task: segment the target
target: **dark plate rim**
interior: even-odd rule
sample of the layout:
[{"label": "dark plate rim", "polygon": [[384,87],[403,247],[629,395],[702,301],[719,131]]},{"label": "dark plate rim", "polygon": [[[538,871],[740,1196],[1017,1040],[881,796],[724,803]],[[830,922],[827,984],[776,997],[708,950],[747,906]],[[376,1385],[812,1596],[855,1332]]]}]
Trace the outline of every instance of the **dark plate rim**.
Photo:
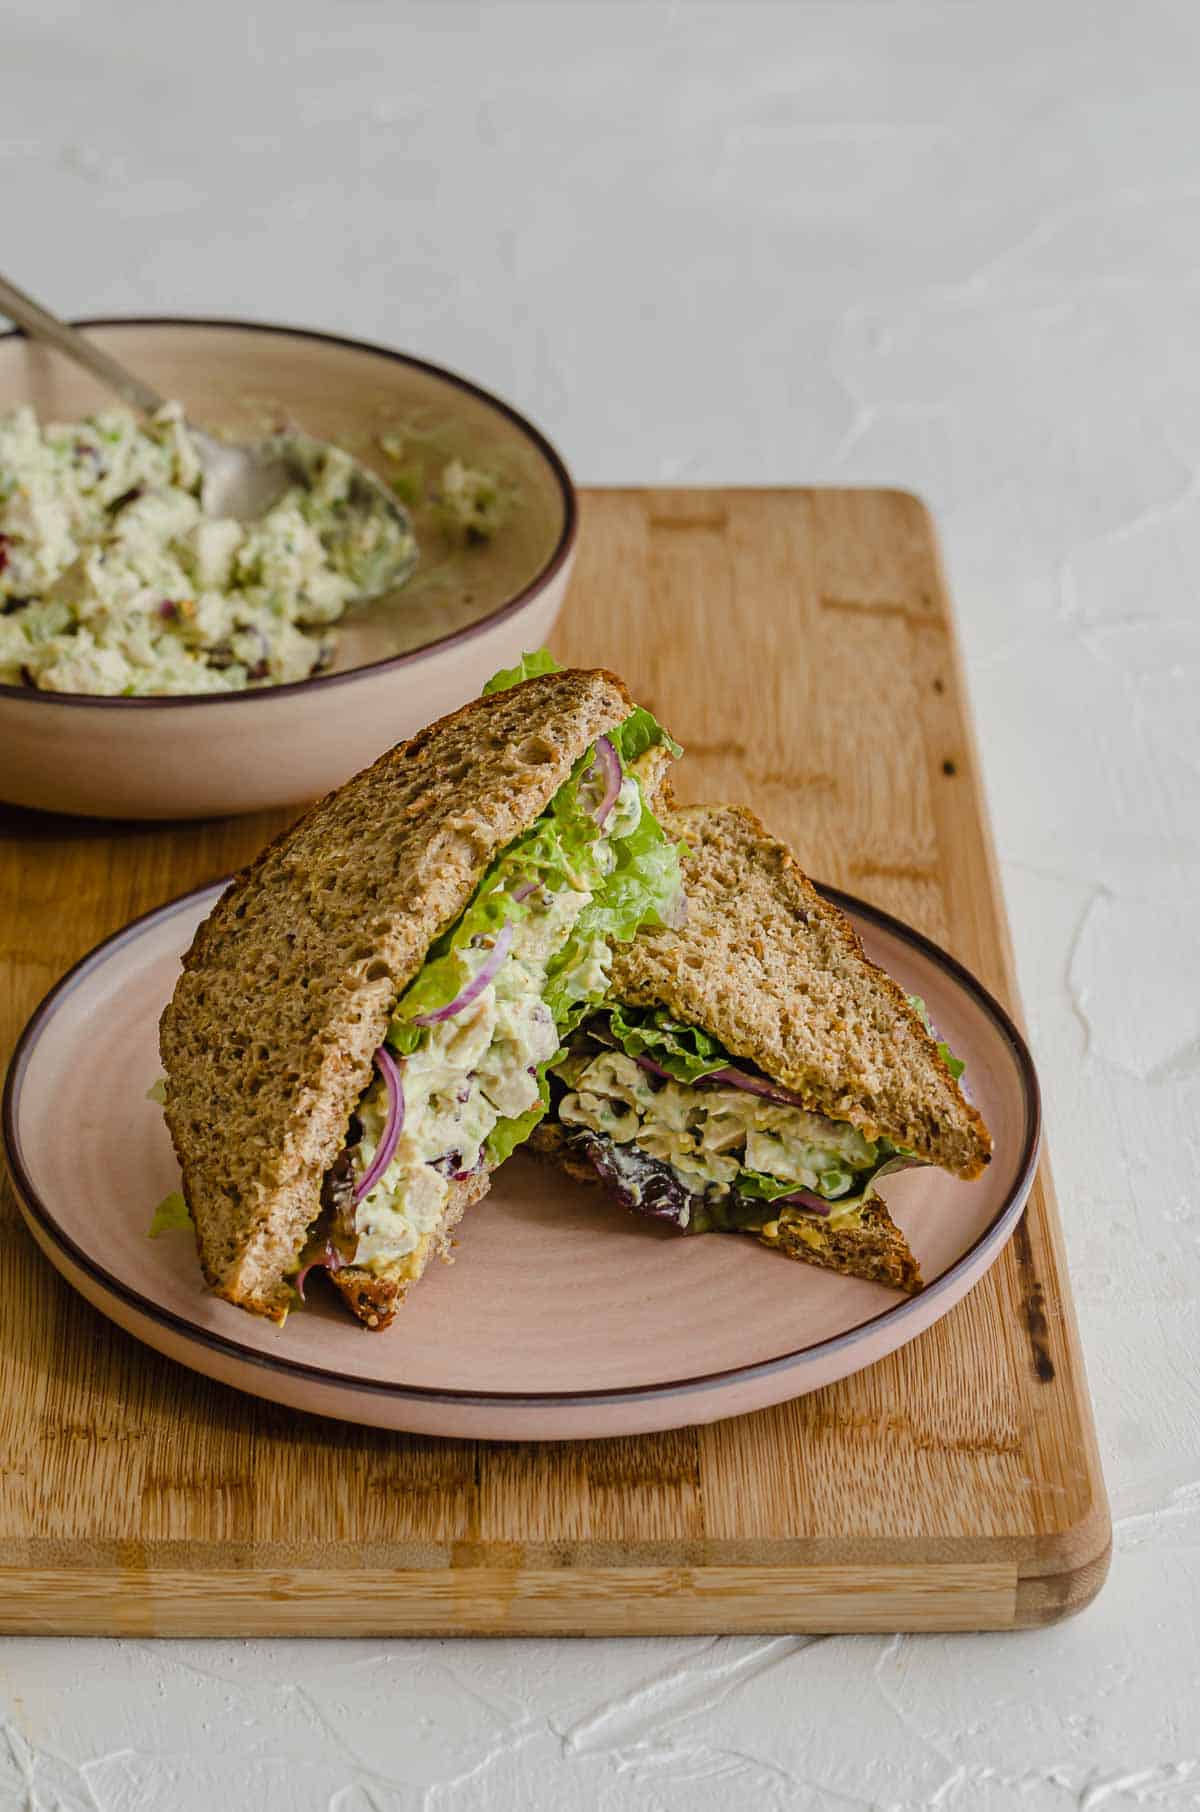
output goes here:
[{"label": "dark plate rim", "polygon": [[[33,706],[48,705],[93,709],[173,710],[181,707],[226,706],[294,697],[310,689],[341,685],[363,677],[416,664],[507,621],[546,589],[571,557],[578,537],[579,511],[576,490],[563,458],[547,437],[516,408],[488,390],[449,368],[371,341],[291,325],[226,317],[162,315],[81,317],[70,322],[77,328],[195,327],[254,332],[314,341],[376,356],[423,371],[478,399],[514,424],[545,459],[557,483],[563,503],[563,526],[553,551],[528,584],[481,619],[409,651],[347,669],[270,687],[237,692],[139,696],[133,698],[45,691],[0,682],[0,697]],[[30,338],[20,328],[0,332],[0,342]]]},{"label": "dark plate rim", "polygon": [[47,993],[21,1032],[7,1070],[0,1117],[9,1170],[24,1207],[51,1243],[93,1282],[150,1322],[231,1359],[322,1387],[379,1395],[398,1401],[413,1400],[465,1406],[562,1407],[630,1402],[707,1390],[763,1377],[782,1369],[813,1364],[858,1342],[882,1324],[901,1328],[947,1292],[989,1252],[994,1258],[1010,1235],[1024,1207],[1036,1172],[1042,1132],[1041,1094],[1035,1067],[1024,1039],[1007,1011],[965,966],[922,933],[882,909],[825,884],[815,883],[822,896],[849,914],[897,937],[943,969],[991,1021],[1011,1054],[1020,1082],[1025,1114],[1025,1132],[1013,1182],[991,1222],[952,1266],[916,1296],[904,1298],[839,1334],[754,1363],[678,1379],[592,1391],[482,1392],[445,1387],[405,1385],[330,1370],[243,1346],[239,1341],[202,1327],[136,1291],[102,1265],[63,1230],[32,1182],[21,1148],[18,1126],[20,1089],[43,1027],[60,1011],[76,988],[92,973],[153,925],[224,889],[230,877],[195,888],[139,916],[87,952]]}]

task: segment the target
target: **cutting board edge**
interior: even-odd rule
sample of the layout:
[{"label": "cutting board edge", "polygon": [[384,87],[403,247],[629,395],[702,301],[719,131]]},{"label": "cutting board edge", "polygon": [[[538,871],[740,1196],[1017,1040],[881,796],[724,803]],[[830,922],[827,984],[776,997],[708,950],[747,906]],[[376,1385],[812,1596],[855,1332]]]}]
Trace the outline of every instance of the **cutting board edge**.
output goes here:
[{"label": "cutting board edge", "polygon": [[802,1559],[803,1542],[790,1543],[794,1559],[760,1556],[691,1564],[659,1557],[655,1564],[586,1566],[490,1564],[447,1554],[448,1565],[370,1568],[342,1565],[328,1555],[319,1566],[212,1566],[197,1556],[191,1566],[147,1564],[151,1557],[66,1566],[0,1565],[0,1634],[203,1636],[312,1636],[864,1633],[1019,1629],[1047,1626],[1079,1613],[1094,1600],[1108,1576],[1112,1549],[1108,1504],[1102,1497],[1073,1528],[1029,1542],[979,1536],[971,1553],[946,1551],[882,1562],[866,1553],[847,1561]]},{"label": "cutting board edge", "polygon": [[172,1637],[237,1636],[672,1635],[1001,1630],[1015,1627],[1019,1582],[1012,1562],[922,1567],[551,1569],[540,1571],[496,1568],[361,1572],[345,1576],[357,1586],[350,1599],[324,1570],[212,1573],[94,1570],[83,1576],[61,1569],[0,1571],[0,1634]]},{"label": "cutting board edge", "polygon": [[1102,1589],[1110,1573],[1112,1554],[1111,1532],[1100,1552],[1067,1572],[1048,1571],[1020,1575],[1017,1588],[1014,1627],[1020,1629],[1048,1627],[1079,1614],[1091,1605]]}]

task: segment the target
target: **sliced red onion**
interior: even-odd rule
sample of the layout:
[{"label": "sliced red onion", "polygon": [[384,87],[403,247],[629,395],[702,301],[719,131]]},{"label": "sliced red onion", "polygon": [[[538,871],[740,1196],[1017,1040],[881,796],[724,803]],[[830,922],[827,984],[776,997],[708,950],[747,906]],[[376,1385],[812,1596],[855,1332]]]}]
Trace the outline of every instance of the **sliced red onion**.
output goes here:
[{"label": "sliced red onion", "polygon": [[797,1107],[804,1109],[806,1105],[802,1097],[764,1079],[749,1076],[738,1070],[727,1067],[710,1073],[700,1080],[704,1083],[734,1087],[781,1105]]},{"label": "sliced red onion", "polygon": [[[700,1076],[694,1084],[681,1084],[695,1087],[724,1086],[737,1088],[777,1104],[808,1110],[802,1097],[763,1078],[752,1077],[732,1067],[725,1067]],[[669,1081],[679,1081],[672,1073],[647,1056],[638,1056],[633,1060],[647,1072]]]},{"label": "sliced red onion", "polygon": [[620,759],[613,744],[607,736],[599,736],[595,748],[595,760],[588,772],[587,778],[597,775],[604,781],[604,791],[601,799],[593,814],[599,828],[603,827],[619,795],[623,778]]},{"label": "sliced red onion", "polygon": [[511,896],[514,901],[520,903],[538,888],[542,884],[535,879],[522,884],[512,892]]},{"label": "sliced red onion", "polygon": [[386,1047],[380,1046],[375,1053],[374,1061],[383,1079],[388,1095],[388,1113],[383,1134],[372,1162],[354,1192],[353,1200],[356,1205],[370,1192],[391,1163],[404,1124],[405,1106],[400,1068]]},{"label": "sliced red onion", "polygon": [[799,1206],[824,1216],[831,1215],[831,1205],[811,1191],[802,1189],[784,1197],[776,1198],[776,1202],[794,1206]]},{"label": "sliced red onion", "polygon": [[304,1286],[305,1279],[313,1269],[324,1269],[331,1272],[339,1270],[345,1262],[337,1251],[331,1241],[327,1241],[324,1251],[321,1255],[309,1261],[293,1280],[293,1286],[302,1301],[306,1300]]},{"label": "sliced red onion", "polygon": [[679,930],[687,923],[688,915],[688,899],[685,891],[681,888],[679,893],[665,917],[665,923],[668,928]]},{"label": "sliced red onion", "polygon": [[[764,1080],[748,1076],[737,1070],[728,1067],[705,1074],[690,1086],[703,1087],[715,1085],[735,1087],[782,1105],[804,1107],[801,1098]],[[638,1056],[634,1061],[647,1072],[669,1081],[680,1080],[648,1056]]]},{"label": "sliced red onion", "polygon": [[414,1018],[412,1024],[427,1026],[442,1022],[458,1014],[477,999],[491,982],[506,956],[512,941],[513,929],[511,922],[506,922],[497,935],[494,945],[479,970],[452,1001],[437,1010]]}]

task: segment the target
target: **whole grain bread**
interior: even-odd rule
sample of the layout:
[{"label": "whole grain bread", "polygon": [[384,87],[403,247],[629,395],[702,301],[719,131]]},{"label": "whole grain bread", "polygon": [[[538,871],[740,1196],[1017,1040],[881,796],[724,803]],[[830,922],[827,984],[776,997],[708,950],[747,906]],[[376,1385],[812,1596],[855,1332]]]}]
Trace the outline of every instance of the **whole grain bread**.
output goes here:
[{"label": "whole grain bread", "polygon": [[[589,744],[628,715],[633,703],[620,679],[604,671],[566,670],[475,701],[402,743],[311,810],[234,879],[195,936],[159,1030],[166,1079],[166,1117],[181,1167],[204,1274],[218,1296],[279,1321],[294,1299],[285,1278],[316,1215],[323,1175],[339,1151],[399,995],[423,963],[431,942],[461,915],[492,859],[542,812]],[[369,1325],[384,1325],[468,1201],[486,1191],[485,1179],[454,1190],[445,1217],[408,1276],[382,1281],[352,1269],[337,1274],[339,1288]]]},{"label": "whole grain bread", "polygon": [[876,1196],[861,1209],[857,1225],[828,1226],[815,1217],[796,1214],[765,1225],[758,1235],[761,1242],[791,1258],[915,1295],[924,1287],[919,1265],[898,1225],[893,1221],[884,1201]]},{"label": "whole grain bread", "polygon": [[489,1192],[491,1166],[486,1163],[482,1171],[450,1184],[450,1192],[438,1226],[422,1238],[414,1252],[384,1277],[360,1267],[347,1266],[328,1274],[332,1283],[358,1318],[372,1331],[381,1331],[389,1326],[413,1285],[418,1281],[435,1255],[453,1263],[451,1234],[468,1207],[482,1199]]},{"label": "whole grain bread", "polygon": [[854,927],[836,907],[821,898],[787,849],[744,807],[717,805],[679,808],[662,816],[665,831],[689,846],[683,866],[689,908],[685,925],[675,930],[645,930],[613,956],[612,995],[628,1004],[666,1007],[674,1017],[712,1033],[730,1051],[800,1095],[810,1110],[857,1125],[868,1138],[883,1137],[964,1178],[976,1177],[991,1158],[991,1138],[978,1111],[968,1102],[901,988],[866,957]]},{"label": "whole grain bread", "polygon": [[[902,1231],[893,1221],[884,1202],[877,1197],[864,1205],[856,1225],[829,1226],[815,1216],[782,1209],[779,1218],[766,1224],[755,1236],[763,1243],[791,1258],[913,1294],[923,1287],[919,1266]],[[527,1146],[532,1154],[554,1163],[574,1180],[590,1185],[602,1186],[593,1165],[573,1150],[564,1129],[553,1120],[545,1120],[535,1130]]]}]

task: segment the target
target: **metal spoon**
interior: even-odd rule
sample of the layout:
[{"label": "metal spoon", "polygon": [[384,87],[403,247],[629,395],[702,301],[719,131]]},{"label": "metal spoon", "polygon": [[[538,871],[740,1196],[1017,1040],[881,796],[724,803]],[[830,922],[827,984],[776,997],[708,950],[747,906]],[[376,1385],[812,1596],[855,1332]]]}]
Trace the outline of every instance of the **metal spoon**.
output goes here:
[{"label": "metal spoon", "polygon": [[[251,444],[228,444],[188,421],[186,427],[202,467],[201,503],[207,514],[255,521],[295,485],[310,487],[330,444],[298,433],[284,432]],[[57,348],[137,410],[151,417],[165,406],[166,398],[86,338],[0,275],[0,310],[28,334]],[[364,515],[388,518],[395,527],[394,550],[373,568],[367,587],[356,601],[391,591],[409,575],[418,555],[410,515],[380,479],[355,460],[349,493],[350,507]]]}]

